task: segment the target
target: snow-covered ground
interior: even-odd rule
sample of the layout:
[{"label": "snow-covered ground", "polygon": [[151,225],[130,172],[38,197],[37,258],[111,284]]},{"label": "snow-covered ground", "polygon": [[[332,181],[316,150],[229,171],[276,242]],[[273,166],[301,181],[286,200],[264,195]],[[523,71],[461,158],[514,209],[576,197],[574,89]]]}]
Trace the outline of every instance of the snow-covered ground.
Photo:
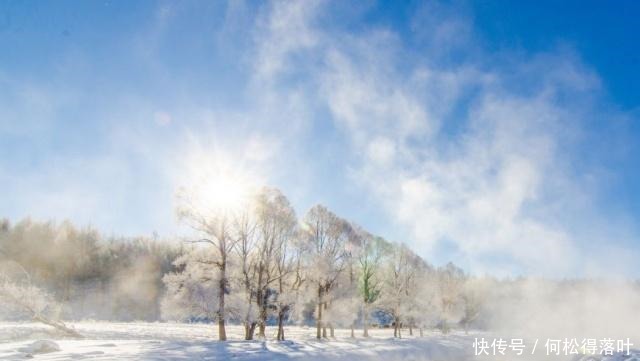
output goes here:
[{"label": "snow-covered ground", "polygon": [[[81,340],[60,338],[47,326],[30,323],[0,323],[0,360],[18,360],[32,358],[39,360],[246,360],[283,361],[291,359],[307,360],[424,361],[448,361],[487,360],[473,355],[473,339],[484,334],[465,335],[461,333],[443,335],[438,332],[425,332],[423,337],[405,335],[404,339],[393,339],[391,329],[372,329],[370,338],[357,337],[353,339],[349,337],[350,330],[336,330],[336,338],[320,341],[315,339],[315,328],[286,327],[287,341],[281,342],[275,341],[275,328],[267,328],[267,341],[242,341],[242,329],[238,326],[228,326],[227,332],[230,340],[226,342],[217,342],[216,326],[203,324],[138,323],[82,322],[71,325],[87,338]],[[575,360],[640,361],[640,352],[630,356],[620,355],[604,358],[587,356],[561,358],[565,360]],[[514,358],[531,361],[531,357],[522,356]],[[535,360],[550,360],[550,357],[536,357]]]},{"label": "snow-covered ground", "polygon": [[[285,360],[290,359],[313,360],[389,360],[415,361],[422,360],[455,361],[469,359],[473,337],[459,334],[443,335],[436,333],[426,332],[423,338],[407,336],[399,340],[392,338],[392,329],[371,330],[372,337],[351,339],[348,330],[337,330],[335,339],[319,341],[314,338],[315,332],[314,328],[286,327],[287,342],[275,342],[275,328],[268,329],[267,341],[242,341],[242,329],[238,326],[229,326],[227,331],[231,341],[217,343],[214,325],[194,324],[82,322],[71,325],[87,337],[81,340],[65,339],[55,336],[48,327],[29,323],[0,323],[0,360],[28,358],[31,353],[38,360],[249,360]],[[59,347],[59,351],[43,349],[48,353],[34,352],[34,342],[38,340],[51,340]],[[35,348],[43,345],[36,343]]]}]

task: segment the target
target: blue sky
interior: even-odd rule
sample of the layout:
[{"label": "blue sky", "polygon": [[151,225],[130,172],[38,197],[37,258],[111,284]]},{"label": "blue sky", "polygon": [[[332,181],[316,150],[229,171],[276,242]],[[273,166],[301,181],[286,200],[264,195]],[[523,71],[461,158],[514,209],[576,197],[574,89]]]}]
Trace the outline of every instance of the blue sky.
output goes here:
[{"label": "blue sky", "polygon": [[278,186],[288,195],[300,216],[314,203],[323,203],[340,214],[389,239],[406,242],[436,265],[452,260],[471,271],[504,275],[528,273],[559,276],[619,274],[640,275],[636,261],[639,250],[640,178],[638,106],[640,95],[638,2],[537,1],[411,2],[291,2],[1,1],[0,6],[0,156],[1,215],[14,220],[30,215],[39,219],[70,219],[79,224],[96,226],[107,234],[158,234],[166,236],[182,233],[174,216],[175,190],[205,173],[233,167],[256,183]]}]

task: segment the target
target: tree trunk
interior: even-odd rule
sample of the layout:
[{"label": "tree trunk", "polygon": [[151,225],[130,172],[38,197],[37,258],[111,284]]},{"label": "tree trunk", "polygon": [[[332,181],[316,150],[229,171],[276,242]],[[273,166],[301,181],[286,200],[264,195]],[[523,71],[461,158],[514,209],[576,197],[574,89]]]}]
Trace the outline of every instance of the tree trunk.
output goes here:
[{"label": "tree trunk", "polygon": [[258,336],[261,338],[265,338],[266,336],[265,332],[266,328],[266,323],[268,314],[266,301],[263,298],[263,302],[261,306],[259,318],[259,332]]},{"label": "tree trunk", "polygon": [[227,341],[225,323],[225,303],[226,281],[226,263],[224,259],[220,268],[221,273],[219,283],[219,298],[218,321],[218,325],[219,341]]},{"label": "tree trunk", "polygon": [[409,335],[412,336],[413,336],[413,327],[410,323],[409,328]]},{"label": "tree trunk", "polygon": [[262,290],[258,290],[256,296],[257,303],[259,308],[258,329],[258,337],[262,338],[266,338],[265,332],[266,328],[267,312],[266,296]]},{"label": "tree trunk", "polygon": [[423,337],[423,329],[421,326],[419,329],[419,333],[420,337]]},{"label": "tree trunk", "polygon": [[369,327],[368,322],[368,308],[366,304],[366,302],[363,308],[363,336],[365,337],[369,337],[368,328]]},{"label": "tree trunk", "polygon": [[85,338],[83,336],[73,329],[66,326],[63,322],[59,321],[53,321],[38,315],[33,317],[34,321],[36,321],[47,325],[53,327],[58,330],[63,332],[68,335],[75,338]]},{"label": "tree trunk", "polygon": [[330,333],[330,337],[334,338],[335,337],[334,334],[334,328],[332,322],[330,325],[329,323]]},{"label": "tree trunk", "polygon": [[322,320],[322,306],[323,308],[322,301],[322,288],[320,285],[318,288],[318,308],[316,321],[317,335],[316,334],[317,339],[321,339],[322,335],[321,336]]},{"label": "tree trunk", "polygon": [[[323,338],[327,338],[327,325],[324,321],[322,327],[322,336]],[[328,308],[328,304],[329,303],[325,302],[323,304],[324,309],[327,310]]]},{"label": "tree trunk", "polygon": [[278,316],[278,323],[277,340],[282,341],[284,341],[284,330],[283,326],[284,316],[284,311],[280,310]]},{"label": "tree trunk", "polygon": [[222,341],[226,341],[227,337],[226,339],[225,321],[223,318],[219,317],[218,317],[218,324],[219,340]]},{"label": "tree trunk", "polygon": [[395,319],[394,330],[394,337],[401,338],[401,323],[398,317]]},{"label": "tree trunk", "polygon": [[257,325],[256,322],[245,322],[245,340],[253,340],[254,335],[256,326]]},{"label": "tree trunk", "polygon": [[353,323],[352,322],[351,329],[351,338],[355,338],[355,327]]}]

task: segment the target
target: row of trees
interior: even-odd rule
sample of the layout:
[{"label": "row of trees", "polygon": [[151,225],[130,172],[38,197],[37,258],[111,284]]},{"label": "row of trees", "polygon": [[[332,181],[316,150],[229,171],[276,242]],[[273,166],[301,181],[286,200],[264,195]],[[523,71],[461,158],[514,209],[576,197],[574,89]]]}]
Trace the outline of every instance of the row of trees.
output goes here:
[{"label": "row of trees", "polygon": [[245,340],[253,339],[256,332],[259,337],[264,337],[268,320],[274,319],[277,326],[277,339],[284,340],[284,326],[286,322],[304,323],[311,319],[315,322],[317,339],[334,335],[334,327],[349,327],[354,337],[357,324],[362,326],[364,336],[368,336],[368,328],[373,323],[378,324],[386,318],[394,327],[394,335],[400,338],[403,326],[413,333],[413,329],[438,324],[445,333],[453,321],[468,325],[478,317],[481,299],[469,286],[473,283],[453,263],[436,270],[404,244],[391,243],[340,217],[321,205],[314,206],[299,220],[286,197],[276,188],[263,188],[240,206],[222,209],[206,207],[196,198],[183,192],[178,212],[180,218],[197,230],[203,237],[192,241],[193,247],[175,261],[176,271],[163,277],[167,291],[162,308],[164,317],[171,319],[203,318],[217,321],[220,341],[226,339],[225,325],[229,320],[244,324]]},{"label": "row of trees", "polygon": [[277,325],[277,339],[284,340],[284,324],[315,324],[317,338],[333,336],[335,327],[348,327],[354,337],[356,326],[367,336],[370,325],[393,325],[395,336],[400,337],[403,325],[410,330],[438,324],[446,333],[450,324],[460,322],[463,326],[475,321],[480,310],[481,293],[469,292],[472,280],[452,264],[435,269],[404,245],[389,242],[336,215],[323,206],[315,206],[299,219],[285,196],[278,189],[264,188],[237,207],[225,209],[203,207],[198,198],[181,193],[178,216],[203,236],[187,240],[159,240],[155,237],[149,238],[104,237],[92,228],[78,228],[69,222],[38,222],[26,219],[14,224],[0,219],[0,303],[17,306],[0,308],[0,317],[14,319],[28,318],[47,322],[64,330],[58,319],[154,320],[165,319],[218,322],[220,339],[226,339],[225,325],[228,321],[244,325],[245,338],[266,337],[265,330],[269,322]]},{"label": "row of trees", "polygon": [[[78,228],[68,222],[38,222],[26,219],[13,224],[0,219],[0,319],[19,320],[29,319],[47,324],[68,335],[79,337],[77,332],[63,323],[62,319],[142,320],[153,321],[163,319],[218,322],[220,339],[226,339],[225,322],[243,324],[246,338],[265,337],[267,324],[277,324],[276,338],[283,341],[286,324],[315,324],[316,337],[331,337],[335,327],[350,328],[353,337],[358,327],[366,337],[371,326],[393,326],[395,337],[401,337],[404,330],[422,332],[423,327],[439,327],[445,334],[452,327],[491,329],[503,333],[530,334],[536,337],[563,334],[588,336],[627,337],[636,331],[628,318],[640,298],[640,284],[635,280],[613,282],[598,280],[551,280],[521,277],[514,280],[470,277],[452,264],[435,269],[403,244],[389,242],[336,215],[323,206],[315,206],[299,219],[284,195],[276,189],[265,188],[237,207],[225,209],[203,207],[199,199],[182,195],[177,214],[203,236],[187,240],[175,239],[104,237],[91,228]],[[618,296],[603,299],[602,294]],[[565,322],[567,315],[576,322]]]}]

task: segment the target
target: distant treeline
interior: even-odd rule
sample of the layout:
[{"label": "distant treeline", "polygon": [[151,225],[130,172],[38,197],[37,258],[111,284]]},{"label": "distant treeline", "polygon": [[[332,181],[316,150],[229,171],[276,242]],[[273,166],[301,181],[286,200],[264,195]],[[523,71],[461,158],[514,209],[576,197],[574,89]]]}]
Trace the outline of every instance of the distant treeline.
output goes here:
[{"label": "distant treeline", "polygon": [[67,221],[59,223],[51,221],[43,222],[25,219],[13,224],[5,219],[0,221],[0,264],[2,271],[13,274],[26,272],[34,283],[52,293],[62,306],[62,318],[70,319],[146,320],[151,321],[160,319],[160,301],[164,292],[163,275],[175,270],[172,262],[183,252],[183,244],[177,240],[171,241],[140,237],[105,237],[93,228],[79,228]]}]

